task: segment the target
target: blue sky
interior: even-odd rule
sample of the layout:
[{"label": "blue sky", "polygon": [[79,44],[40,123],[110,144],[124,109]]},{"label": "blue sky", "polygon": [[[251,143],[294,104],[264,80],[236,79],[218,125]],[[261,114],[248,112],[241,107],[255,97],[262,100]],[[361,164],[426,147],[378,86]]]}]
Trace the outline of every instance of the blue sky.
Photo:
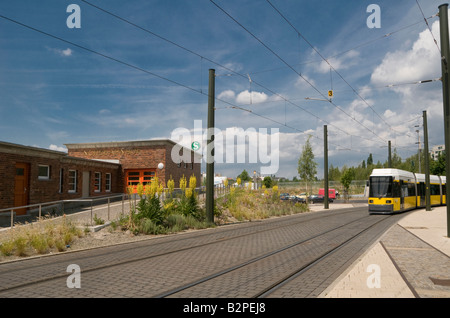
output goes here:
[{"label": "blue sky", "polygon": [[[208,69],[216,70],[216,126],[223,131],[230,128],[279,130],[279,168],[276,175],[291,178],[297,174],[297,163],[302,147],[309,135],[319,168],[318,177],[323,176],[323,125],[328,125],[329,161],[333,166],[358,165],[372,153],[375,161],[387,160],[387,140],[404,159],[418,151],[416,125],[422,125],[421,112],[427,109],[430,146],[444,143],[443,126],[442,87],[440,81],[414,85],[420,80],[434,80],[441,77],[439,53],[433,37],[439,42],[439,18],[434,16],[443,2],[434,0],[413,0],[383,1],[303,0],[232,0],[106,1],[19,0],[0,2],[0,15],[52,35],[46,35],[0,17],[0,141],[63,150],[65,143],[119,141],[170,138],[176,128],[194,129],[194,120],[202,120],[205,130],[207,118]],[[243,169],[260,171],[261,163],[233,164],[216,164],[215,171],[235,178]],[[71,3],[81,7],[81,28],[68,28],[66,21],[70,14],[65,11]],[[366,22],[371,13],[365,12],[370,3],[380,6],[381,28],[369,28]],[[332,103],[321,100],[331,88],[334,92]],[[432,32],[427,29],[421,10],[426,17]],[[92,5],[97,6],[117,16],[105,13]],[[117,17],[135,23],[130,25]]]}]

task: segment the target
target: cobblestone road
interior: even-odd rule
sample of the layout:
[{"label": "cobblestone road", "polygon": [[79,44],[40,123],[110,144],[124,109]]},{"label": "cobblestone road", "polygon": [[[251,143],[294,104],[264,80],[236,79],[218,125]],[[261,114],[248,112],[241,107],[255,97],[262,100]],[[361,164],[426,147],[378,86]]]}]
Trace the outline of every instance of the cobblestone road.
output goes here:
[{"label": "cobblestone road", "polygon": [[[266,257],[264,261],[253,264],[240,271],[235,271],[196,289],[187,290],[173,297],[251,297],[260,289],[271,284],[296,266],[303,264],[323,253],[326,248],[346,239],[349,234],[361,230],[360,218],[368,219],[367,208],[356,208],[336,211],[326,211],[276,218],[259,222],[253,222],[188,233],[111,247],[8,263],[0,265],[0,297],[155,297],[173,289],[249,261],[276,250],[310,238],[318,234],[353,221],[352,225],[300,246],[291,249],[276,257]],[[385,231],[386,224],[369,234],[352,247],[344,248],[337,258],[311,271],[306,283],[297,283],[297,291],[286,294],[282,297],[314,297],[338,276],[354,258],[364,252],[364,248]],[[65,271],[70,264],[80,265],[81,288],[67,288],[67,280],[70,274]],[[374,222],[378,217],[370,217]]]}]

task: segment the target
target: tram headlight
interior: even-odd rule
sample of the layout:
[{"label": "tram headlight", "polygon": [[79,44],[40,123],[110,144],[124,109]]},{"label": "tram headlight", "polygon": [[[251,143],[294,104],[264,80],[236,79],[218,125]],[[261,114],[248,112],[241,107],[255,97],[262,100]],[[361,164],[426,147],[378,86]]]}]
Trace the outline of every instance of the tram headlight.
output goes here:
[{"label": "tram headlight", "polygon": [[387,204],[391,204],[393,202],[390,200],[386,200],[386,202]]}]

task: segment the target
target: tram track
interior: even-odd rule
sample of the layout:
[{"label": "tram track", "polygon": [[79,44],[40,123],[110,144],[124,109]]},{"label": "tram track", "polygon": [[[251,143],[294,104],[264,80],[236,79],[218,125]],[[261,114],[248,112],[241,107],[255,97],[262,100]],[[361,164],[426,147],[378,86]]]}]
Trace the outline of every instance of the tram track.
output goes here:
[{"label": "tram track", "polygon": [[[346,209],[337,213],[321,215],[320,214],[308,216],[306,219],[300,218],[294,222],[284,218],[267,220],[276,224],[267,224],[261,228],[262,222],[251,222],[244,224],[244,228],[226,228],[219,233],[208,233],[201,231],[196,234],[192,234],[188,237],[173,238],[169,241],[163,240],[170,237],[165,237],[159,242],[154,243],[149,240],[127,243],[120,245],[119,250],[109,246],[87,251],[75,251],[67,254],[49,255],[54,260],[50,263],[44,261],[45,256],[41,258],[16,262],[14,266],[17,274],[31,270],[35,271],[38,267],[65,268],[67,263],[73,261],[79,263],[93,259],[104,258],[108,258],[113,254],[117,254],[113,257],[120,260],[109,262],[100,262],[102,265],[94,266],[84,266],[83,271],[85,273],[104,269],[169,255],[173,253],[181,252],[203,247],[214,244],[242,238],[262,233],[266,231],[274,231],[280,228],[296,226],[308,222],[312,222],[321,218],[334,217],[354,212],[354,209]],[[11,274],[11,269],[5,264],[0,264],[0,292],[31,285],[67,276],[66,271],[55,275],[50,268],[48,276],[40,277],[37,279],[32,279],[25,282],[7,286],[1,286],[1,274]],[[120,253],[129,253],[131,244],[133,246],[132,253],[140,256],[121,259]],[[147,255],[139,255],[142,251],[157,248],[163,252],[152,252]],[[172,247],[169,245],[183,242],[183,247]],[[197,244],[189,245],[189,241],[201,242]],[[202,239],[209,238],[206,242]],[[40,265],[35,263],[40,261]],[[154,244],[148,245],[149,242]]]},{"label": "tram track", "polygon": [[[159,298],[174,297],[178,294],[182,297],[186,297],[186,293],[180,295],[180,293],[227,274],[241,269],[261,261],[268,258],[284,252],[289,249],[297,247],[302,244],[306,244],[325,235],[370,218],[370,216],[365,216],[320,233],[309,238],[270,252],[245,262],[213,274],[207,277],[189,283],[183,286],[180,286],[174,289],[155,296],[154,297]],[[344,246],[355,239],[360,235],[379,223],[382,222],[391,217],[389,215],[383,217],[373,224],[357,233],[355,236],[353,235],[340,244],[338,246],[328,250],[311,261],[285,276],[271,285],[256,293],[250,296],[245,296],[251,298],[264,298],[266,297],[308,269],[315,264],[337,251]]]},{"label": "tram track", "polygon": [[[182,237],[170,242],[158,242],[152,246],[137,246],[136,249],[142,250],[158,246],[162,247],[175,241],[182,241],[186,242],[186,239],[198,239],[203,242],[206,237],[206,242],[199,244],[195,244],[181,248],[175,248],[158,253],[130,258],[108,263],[102,263],[98,266],[83,267],[83,275],[90,272],[93,273],[119,266],[166,256],[180,252],[189,252],[189,250],[209,246],[220,243],[227,243],[233,240],[241,239],[255,235],[262,235],[267,232],[278,230],[289,227],[297,227],[303,223],[303,225],[323,218],[332,216],[336,217],[335,222],[341,219],[344,215],[355,211],[355,208],[338,212],[334,212],[326,214],[317,214],[316,216],[307,218],[300,218],[294,222],[290,219],[281,218],[271,222],[249,222],[255,224],[245,224],[247,228],[242,228],[238,231],[239,226],[226,229],[221,232],[196,234],[191,237]],[[236,271],[293,248],[302,244],[306,244],[322,236],[342,228],[351,226],[370,217],[366,215],[338,225],[300,241],[294,242],[285,246],[239,263],[206,276],[165,292],[149,296],[158,298],[169,297],[177,297],[176,294],[182,291],[202,284],[231,272]],[[0,292],[3,293],[13,290],[40,284],[67,277],[67,272],[57,274],[55,273],[33,280],[0,287]],[[100,255],[79,255],[86,260]],[[262,297],[267,291],[266,289],[252,297]],[[101,253],[100,257],[108,257],[113,251],[109,252]],[[67,264],[68,260],[61,259],[57,262],[61,265]],[[79,262],[80,258],[75,257],[75,251],[70,259]],[[36,264],[29,263],[29,267],[35,266]],[[287,276],[295,276],[297,274],[294,273]],[[130,248],[122,247],[126,250],[130,250]],[[58,266],[58,264],[52,264],[52,266]],[[325,254],[332,253],[331,250]],[[46,266],[44,263],[39,266]],[[276,284],[283,284],[281,281]],[[290,279],[287,277],[283,281]],[[271,290],[275,287],[271,285]],[[138,250],[134,251],[139,254]],[[0,271],[2,267],[0,264]]]},{"label": "tram track", "polygon": [[[261,223],[266,221],[276,223],[276,225],[267,224],[266,226],[272,226],[267,230],[275,230],[282,227],[289,226],[295,226],[307,222],[311,222],[323,218],[333,217],[353,212],[355,208],[350,208],[323,215],[319,212],[312,215],[291,215],[292,218],[298,216],[306,218],[293,222],[283,217],[278,219],[250,221],[251,222],[225,225],[221,228],[216,228],[221,232],[211,233],[207,231],[202,231],[187,233],[177,233],[171,237],[167,236],[156,238],[152,238],[136,241],[121,243],[116,245],[96,247],[91,249],[71,251],[65,253],[50,255],[43,255],[38,258],[54,257],[52,264],[67,263],[66,259],[59,261],[54,259],[61,257],[66,258],[68,254],[73,254],[78,261],[107,256],[111,254],[110,248],[115,248],[114,253],[119,253],[125,251],[129,251],[129,246],[134,244],[133,251],[138,252],[149,248],[150,239],[153,247],[165,246],[179,242],[182,242],[188,246],[180,248],[176,247],[163,253],[151,255],[144,257],[131,259],[127,262],[142,260],[148,257],[156,257],[191,248],[195,248],[215,243],[220,241],[236,239],[260,233],[266,231],[266,228],[261,228]],[[14,263],[22,263],[14,268],[24,270],[31,268],[36,268],[40,264],[26,264],[30,259],[14,260]],[[0,263],[0,275],[5,272],[9,272],[9,268],[5,270],[3,265],[7,265],[10,263]],[[247,233],[232,233],[237,231],[233,226],[239,226],[241,231],[251,230]],[[201,240],[202,243],[194,245],[187,245],[190,241]],[[205,242],[200,239],[210,237],[209,241]],[[46,266],[46,263],[41,266]]]}]

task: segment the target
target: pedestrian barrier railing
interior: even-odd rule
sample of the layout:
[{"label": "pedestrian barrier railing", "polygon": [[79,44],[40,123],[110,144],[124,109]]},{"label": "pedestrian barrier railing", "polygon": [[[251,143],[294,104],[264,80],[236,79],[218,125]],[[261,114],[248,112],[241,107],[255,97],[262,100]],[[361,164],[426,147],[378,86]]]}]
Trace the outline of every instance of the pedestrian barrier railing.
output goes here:
[{"label": "pedestrian barrier railing", "polygon": [[[116,195],[96,197],[53,201],[9,208],[4,209],[0,209],[0,228],[9,226],[13,228],[15,223],[33,222],[40,220],[44,215],[49,216],[59,216],[66,215],[67,218],[76,218],[78,222],[87,225],[94,225],[96,220],[105,220],[110,221],[130,212],[130,208],[136,207],[137,201],[140,199],[138,194],[118,194]],[[196,188],[200,206],[204,206],[205,196],[205,187]],[[214,195],[215,199],[229,192],[229,187],[215,187]],[[27,208],[28,214],[19,216],[16,212]],[[175,189],[173,195],[176,196],[182,192],[181,189]],[[164,192],[160,199],[165,200]],[[131,204],[124,202],[128,200]]]},{"label": "pedestrian barrier railing", "polygon": [[[33,221],[37,218],[39,220],[45,215],[55,216],[64,215],[71,216],[76,214],[79,218],[82,213],[80,220],[84,218],[85,224],[94,225],[94,210],[99,213],[101,218],[107,217],[108,222],[111,218],[113,212],[115,217],[116,216],[121,213],[123,214],[127,212],[125,202],[130,197],[126,194],[111,195],[113,196],[82,199],[61,200],[35,204],[28,205],[9,208],[4,209],[0,209],[0,216],[6,216],[8,211],[10,214],[10,227],[14,227],[14,219],[20,219],[24,221]],[[16,211],[25,209],[31,211],[23,216],[16,215]]]}]

